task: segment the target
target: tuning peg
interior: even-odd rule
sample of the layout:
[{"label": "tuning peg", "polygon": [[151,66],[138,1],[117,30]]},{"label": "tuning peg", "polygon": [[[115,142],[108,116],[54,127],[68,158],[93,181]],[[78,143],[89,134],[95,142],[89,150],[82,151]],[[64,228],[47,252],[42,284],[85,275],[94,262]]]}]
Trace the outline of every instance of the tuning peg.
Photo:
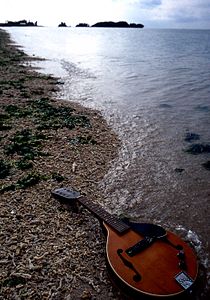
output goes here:
[{"label": "tuning peg", "polygon": [[178,258],[182,260],[185,259],[185,254],[184,250],[180,250],[177,255]]}]

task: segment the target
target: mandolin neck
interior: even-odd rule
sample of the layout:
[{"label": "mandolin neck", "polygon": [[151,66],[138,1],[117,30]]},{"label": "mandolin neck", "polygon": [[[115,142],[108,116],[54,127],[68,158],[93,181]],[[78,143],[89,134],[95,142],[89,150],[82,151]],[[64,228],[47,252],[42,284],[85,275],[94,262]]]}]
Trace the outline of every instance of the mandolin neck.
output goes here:
[{"label": "mandolin neck", "polygon": [[116,217],[112,215],[103,209],[101,206],[94,203],[89,200],[85,197],[80,197],[76,199],[86,208],[90,211],[99,219],[103,221],[119,233],[121,233],[121,234],[127,231],[130,227],[122,221]]}]

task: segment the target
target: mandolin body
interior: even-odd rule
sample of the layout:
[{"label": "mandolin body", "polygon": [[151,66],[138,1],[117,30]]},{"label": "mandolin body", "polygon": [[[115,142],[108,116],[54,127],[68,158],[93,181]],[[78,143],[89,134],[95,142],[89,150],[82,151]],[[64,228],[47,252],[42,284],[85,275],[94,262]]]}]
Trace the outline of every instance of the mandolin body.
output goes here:
[{"label": "mandolin body", "polygon": [[66,201],[73,204],[76,200],[94,214],[103,224],[107,234],[106,251],[106,256],[108,264],[108,268],[114,280],[113,281],[127,293],[131,299],[160,298],[181,298],[187,294],[187,298],[183,298],[188,300],[197,277],[198,267],[195,253],[191,247],[180,238],[171,232],[166,230],[160,226],[154,224],[142,223],[127,223],[112,215],[95,203],[80,195],[80,193],[69,188],[61,188],[52,191],[52,195],[62,202]]},{"label": "mandolin body", "polygon": [[[185,293],[186,291],[181,284],[176,281],[175,277],[179,274],[183,272],[191,279],[193,284],[196,279],[198,270],[196,257],[191,247],[180,238],[167,230],[167,239],[171,244],[167,243],[164,239],[158,239],[147,248],[132,257],[131,257],[125,252],[128,248],[142,240],[144,238],[140,234],[135,232],[131,229],[122,234],[118,233],[105,223],[104,223],[107,233],[107,238],[106,249],[108,265],[111,272],[116,280],[121,282],[122,286],[125,287],[136,295],[143,296],[141,295],[156,297],[175,297]],[[184,249],[186,269],[182,270],[179,265],[179,259],[177,256],[179,250],[171,245],[179,246],[178,247]]]}]

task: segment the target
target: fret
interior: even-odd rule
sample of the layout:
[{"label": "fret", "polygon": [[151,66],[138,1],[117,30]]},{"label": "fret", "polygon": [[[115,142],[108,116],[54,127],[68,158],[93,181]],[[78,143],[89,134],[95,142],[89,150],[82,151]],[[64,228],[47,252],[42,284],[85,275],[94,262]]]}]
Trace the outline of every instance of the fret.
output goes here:
[{"label": "fret", "polygon": [[92,202],[86,198],[85,197],[81,197],[77,199],[77,200],[89,210],[93,213],[100,219],[101,219],[113,228],[120,233],[122,233],[130,228],[129,226],[116,217],[112,215],[105,210],[100,206]]}]

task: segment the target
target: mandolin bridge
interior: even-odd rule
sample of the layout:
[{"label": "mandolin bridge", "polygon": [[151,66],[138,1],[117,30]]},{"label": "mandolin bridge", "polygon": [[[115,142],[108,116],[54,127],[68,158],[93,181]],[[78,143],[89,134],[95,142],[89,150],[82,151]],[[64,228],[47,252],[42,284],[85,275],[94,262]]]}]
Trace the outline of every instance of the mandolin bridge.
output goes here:
[{"label": "mandolin bridge", "polygon": [[145,238],[134,245],[126,250],[125,252],[131,257],[132,257],[139,253],[150,246],[153,243],[154,239],[155,238],[149,237],[145,237]]}]

